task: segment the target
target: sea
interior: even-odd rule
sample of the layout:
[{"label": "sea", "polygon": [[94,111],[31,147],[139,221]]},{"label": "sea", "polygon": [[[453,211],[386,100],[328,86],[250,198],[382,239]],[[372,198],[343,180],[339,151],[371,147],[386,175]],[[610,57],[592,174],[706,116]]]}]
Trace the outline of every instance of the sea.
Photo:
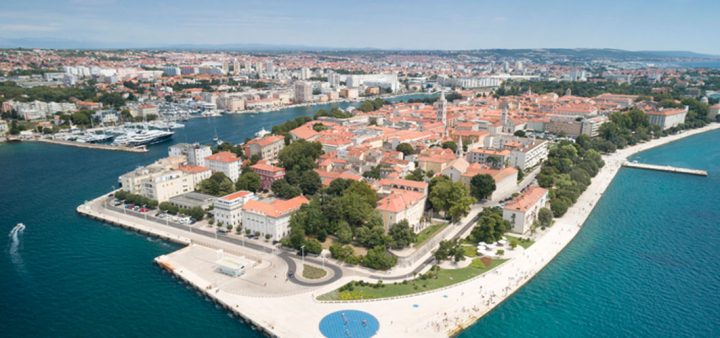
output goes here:
[{"label": "sea", "polygon": [[[133,336],[172,337],[257,337],[261,335],[155,265],[152,258],[178,250],[178,246],[79,216],[75,212],[76,206],[115,187],[118,175],[165,156],[169,145],[180,142],[210,143],[215,134],[227,142],[240,142],[257,132],[297,116],[310,115],[323,106],[289,108],[270,113],[220,116],[186,121],[186,128],[178,129],[171,142],[151,146],[148,153],[113,152],[36,143],[0,144],[0,232],[7,234],[0,259],[0,337],[114,337]],[[683,166],[709,170],[709,178],[626,169],[622,169],[576,239],[532,281],[478,323],[463,333],[462,337],[509,336],[673,336],[720,336],[720,264],[718,260],[720,175],[720,133],[712,131],[637,155],[638,161]],[[26,225],[24,231],[12,231],[19,221]]]},{"label": "sea", "polygon": [[620,170],[575,239],[531,281],[460,336],[464,338],[475,337],[720,337],[720,207],[720,130],[694,136],[637,154],[630,159],[643,163],[658,164],[707,170],[710,176],[703,177],[626,168]]}]

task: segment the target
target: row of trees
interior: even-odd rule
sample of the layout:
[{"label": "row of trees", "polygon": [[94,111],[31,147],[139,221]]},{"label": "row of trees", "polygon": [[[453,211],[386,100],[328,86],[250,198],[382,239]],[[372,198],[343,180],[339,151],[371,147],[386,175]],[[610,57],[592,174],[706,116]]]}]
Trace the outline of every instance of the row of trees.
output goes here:
[{"label": "row of trees", "polygon": [[206,213],[201,207],[181,208],[175,205],[168,202],[163,202],[159,204],[159,209],[163,211],[173,215],[180,214],[189,216],[194,219],[198,221],[203,219]]},{"label": "row of trees", "polygon": [[550,205],[554,216],[559,217],[565,214],[568,208],[577,201],[580,195],[591,183],[591,178],[595,176],[604,165],[600,153],[592,147],[592,143],[563,141],[551,147],[548,158],[543,164],[542,168],[537,177],[538,182],[541,187],[550,189]]},{"label": "row of trees", "polygon": [[374,98],[376,99],[369,100],[365,100],[361,102],[357,109],[363,112],[371,112],[379,109],[385,105],[390,103],[381,98]]},{"label": "row of trees", "polygon": [[154,208],[158,207],[158,201],[139,195],[128,192],[124,190],[119,190],[114,193],[114,197],[119,200],[129,203],[137,205],[143,205],[149,208]]}]

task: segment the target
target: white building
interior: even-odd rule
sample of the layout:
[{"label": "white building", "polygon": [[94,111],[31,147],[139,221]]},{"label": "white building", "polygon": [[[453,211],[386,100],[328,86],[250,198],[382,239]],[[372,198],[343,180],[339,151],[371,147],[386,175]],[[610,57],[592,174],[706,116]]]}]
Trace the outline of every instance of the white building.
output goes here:
[{"label": "white building", "polygon": [[520,234],[525,234],[531,229],[532,225],[537,218],[540,209],[544,207],[548,200],[548,190],[537,186],[533,186],[515,199],[503,207],[503,219],[508,220],[512,226],[510,231]]},{"label": "white building", "polygon": [[205,158],[207,166],[209,167],[212,172],[221,172],[223,173],[234,182],[238,179],[240,172],[241,163],[241,159],[231,152],[223,151],[212,155]]},{"label": "white building", "polygon": [[289,221],[292,214],[299,209],[304,204],[308,203],[308,199],[303,196],[299,196],[288,200],[278,200],[280,199],[262,201],[258,200],[251,200],[246,202],[242,208],[242,224],[245,229],[263,236],[269,235],[273,241],[278,241],[289,233]]},{"label": "white building", "polygon": [[398,189],[392,189],[389,195],[378,201],[376,209],[381,215],[386,232],[389,230],[390,226],[403,220],[407,220],[409,225],[415,232],[419,232],[424,228],[421,221],[423,216],[426,198],[426,194],[419,192],[410,190]]},{"label": "white building", "polygon": [[187,164],[195,166],[207,166],[206,157],[211,156],[212,152],[210,146],[206,145],[201,145],[197,143],[191,144],[183,143],[179,143],[169,147],[169,156],[178,156],[183,155],[187,157]]},{"label": "white building", "polygon": [[372,87],[378,87],[388,89],[392,92],[398,91],[400,87],[400,83],[398,80],[397,74],[364,74],[360,75],[347,75],[345,80],[347,87],[353,88],[357,88],[361,86]]},{"label": "white building", "polygon": [[688,112],[688,106],[683,107],[685,108],[679,109],[662,109],[658,111],[647,111],[646,114],[649,118],[649,122],[660,127],[664,130],[675,127],[685,122],[685,119]]},{"label": "white building", "polygon": [[242,208],[245,203],[251,200],[256,200],[257,198],[254,193],[247,191],[238,191],[215,199],[214,203],[213,214],[216,222],[226,225],[229,224],[233,226],[241,225],[242,221]]},{"label": "white building", "polygon": [[312,101],[312,85],[310,82],[302,81],[297,81],[295,84],[295,97],[294,101],[297,103],[302,103]]}]

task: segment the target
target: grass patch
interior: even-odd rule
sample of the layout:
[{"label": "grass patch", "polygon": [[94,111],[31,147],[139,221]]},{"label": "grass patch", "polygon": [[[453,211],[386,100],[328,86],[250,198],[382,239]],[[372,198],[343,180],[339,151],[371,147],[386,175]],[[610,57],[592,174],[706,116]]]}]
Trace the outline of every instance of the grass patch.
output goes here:
[{"label": "grass patch", "polygon": [[515,245],[523,247],[525,249],[529,248],[534,242],[533,240],[524,238],[519,238],[511,236],[506,236],[506,238],[510,244],[511,245],[513,245],[513,243],[517,243]]},{"label": "grass patch", "polygon": [[417,236],[416,242],[414,245],[415,249],[420,247],[431,238],[439,232],[443,230],[449,223],[437,223],[429,226],[421,231]]},{"label": "grass patch", "polygon": [[407,295],[437,289],[464,281],[479,275],[496,267],[506,261],[505,259],[488,259],[475,258],[469,266],[461,269],[442,269],[435,267],[430,271],[413,280],[398,283],[388,284],[379,283],[377,284],[372,284],[360,281],[353,281],[338,289],[318,297],[319,300],[350,300],[373,299]]},{"label": "grass patch", "polygon": [[477,255],[477,250],[475,246],[467,245],[463,245],[463,247],[464,255],[468,257],[476,257]]},{"label": "grass patch", "polygon": [[323,269],[319,268],[307,264],[303,264],[303,269],[302,276],[307,279],[319,279],[324,277],[327,273],[327,271]]}]

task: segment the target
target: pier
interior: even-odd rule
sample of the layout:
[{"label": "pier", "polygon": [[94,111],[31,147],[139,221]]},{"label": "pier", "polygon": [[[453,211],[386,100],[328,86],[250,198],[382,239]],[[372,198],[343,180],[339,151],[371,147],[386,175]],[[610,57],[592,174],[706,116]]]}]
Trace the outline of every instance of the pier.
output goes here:
[{"label": "pier", "polygon": [[108,144],[90,143],[86,143],[70,141],[46,139],[42,138],[38,138],[30,141],[35,141],[47,143],[54,144],[84,148],[96,149],[103,150],[122,151],[139,153],[143,153],[148,151],[145,146],[138,147],[118,146]]},{"label": "pier", "polygon": [[666,172],[686,174],[700,176],[708,176],[707,171],[703,170],[684,168],[670,166],[656,165],[625,161],[623,164],[624,167],[635,168],[649,170],[662,171]]}]

